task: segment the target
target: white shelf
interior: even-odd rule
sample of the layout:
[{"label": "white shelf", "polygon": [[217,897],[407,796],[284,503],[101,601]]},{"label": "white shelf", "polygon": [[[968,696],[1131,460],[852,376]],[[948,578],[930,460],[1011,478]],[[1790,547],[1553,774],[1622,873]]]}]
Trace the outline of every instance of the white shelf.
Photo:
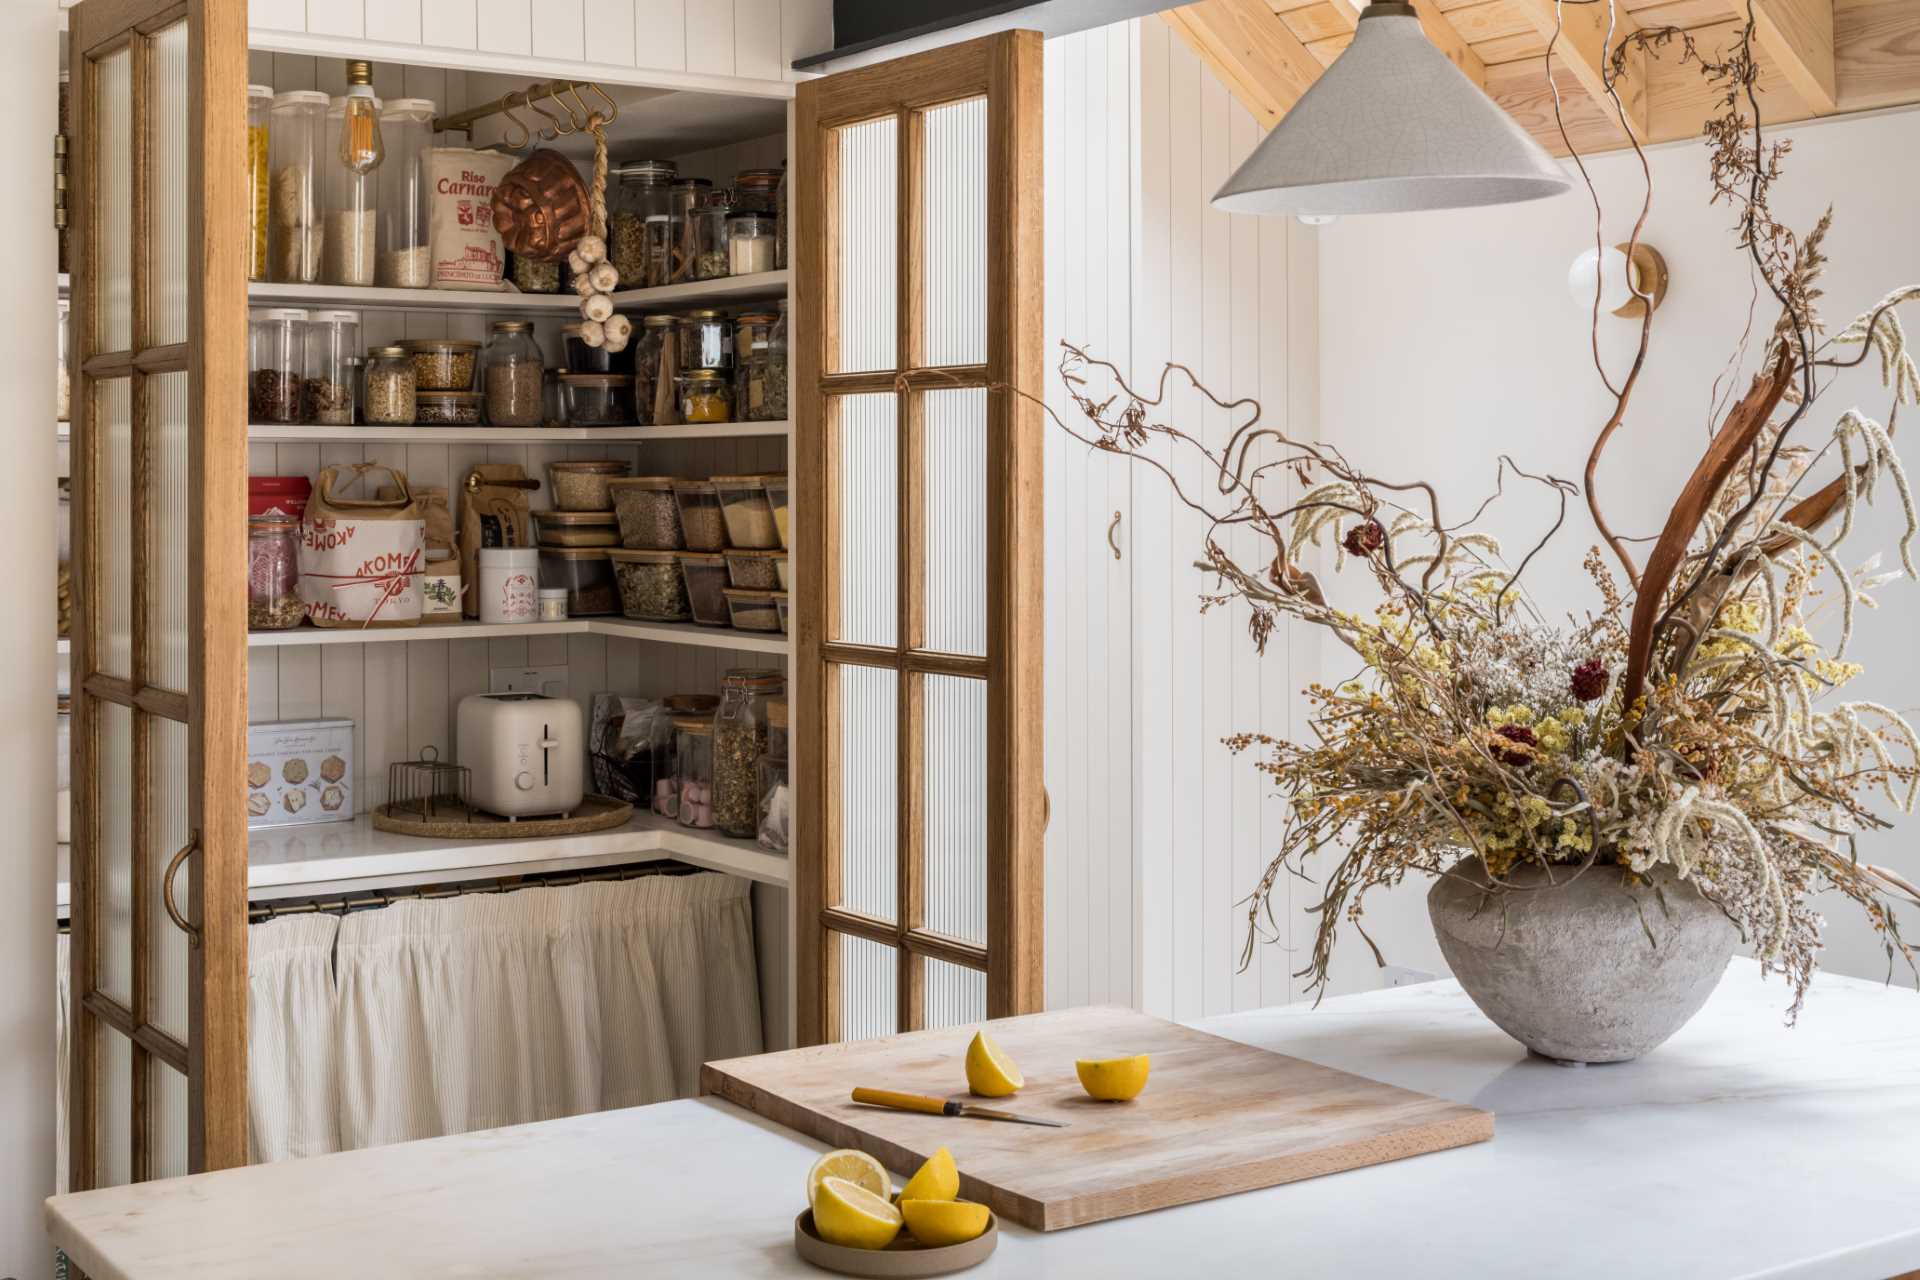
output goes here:
[{"label": "white shelf", "polygon": [[249,632],[249,647],[259,648],[338,644],[363,644],[433,640],[480,639],[545,635],[598,634],[637,640],[783,655],[790,653],[790,636],[684,624],[643,623],[619,618],[594,618],[520,624],[488,624],[475,621],[461,621],[405,627],[339,628],[298,627],[286,630]]},{"label": "white shelf", "polygon": [[[514,291],[481,291],[391,288],[254,282],[249,285],[249,301],[253,304],[349,307],[366,310],[424,310],[448,312],[566,316],[578,314],[580,299],[572,293],[525,294]],[[788,292],[790,272],[784,270],[646,289],[624,290],[612,295],[617,309],[637,310],[733,303],[781,297]]]},{"label": "white shelf", "polygon": [[748,422],[657,427],[646,426],[584,427],[395,426],[361,425],[348,426],[253,424],[248,427],[249,440],[260,442],[386,442],[460,444],[479,443],[641,443],[670,440],[719,439],[786,436],[791,429],[788,422]]}]

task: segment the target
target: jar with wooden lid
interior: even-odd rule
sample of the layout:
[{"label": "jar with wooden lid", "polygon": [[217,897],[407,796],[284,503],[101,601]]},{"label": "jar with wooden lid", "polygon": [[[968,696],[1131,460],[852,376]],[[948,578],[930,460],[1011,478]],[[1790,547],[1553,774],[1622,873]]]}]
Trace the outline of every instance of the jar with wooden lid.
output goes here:
[{"label": "jar with wooden lid", "polygon": [[726,596],[728,578],[725,557],[719,553],[683,552],[676,556],[683,577],[694,622],[702,626],[725,627],[730,625],[730,616]]},{"label": "jar with wooden lid", "polygon": [[711,368],[690,369],[680,380],[679,414],[683,422],[689,424],[727,423],[734,420],[732,386],[725,370]]},{"label": "jar with wooden lid", "polygon": [[653,315],[644,317],[630,348],[634,363],[634,404],[636,421],[642,426],[662,426],[679,425],[676,363],[673,358],[677,350],[674,332],[675,320],[671,315]]},{"label": "jar with wooden lid", "polygon": [[773,217],[777,212],[779,188],[786,172],[783,168],[754,168],[737,171],[734,184],[736,210],[746,210]]},{"label": "jar with wooden lid", "polygon": [[754,838],[758,825],[757,764],[768,743],[768,703],[785,692],[785,675],[774,669],[733,669],[724,676],[720,706],[715,713],[712,743],[712,809],[715,826],[732,838]]},{"label": "jar with wooden lid", "polygon": [[676,357],[678,369],[682,372],[695,369],[727,369],[733,364],[732,331],[724,311],[715,309],[697,309],[680,314],[676,326],[678,347]]},{"label": "jar with wooden lid", "polygon": [[371,348],[365,372],[365,395],[361,411],[367,423],[377,425],[399,425],[415,423],[417,411],[417,372],[412,356],[403,346],[391,345]]},{"label": "jar with wooden lid", "polygon": [[416,394],[416,421],[422,425],[476,425],[482,420],[482,396],[480,392],[464,391],[421,391]]},{"label": "jar with wooden lid", "polygon": [[713,721],[705,717],[688,715],[674,717],[676,737],[675,789],[678,797],[677,816],[681,826],[703,829],[714,827],[712,802],[713,756]]},{"label": "jar with wooden lid", "polygon": [[543,547],[586,548],[610,548],[619,546],[621,541],[615,514],[611,512],[572,512],[556,510],[531,512],[536,528],[537,543]]},{"label": "jar with wooden lid", "polygon": [[697,279],[699,227],[696,212],[706,199],[712,187],[710,180],[699,178],[684,178],[673,181],[669,195],[669,212],[672,224],[673,249],[669,260],[669,283],[688,283]]},{"label": "jar with wooden lid", "polygon": [[[618,182],[610,194],[608,221],[608,255],[619,274],[624,289],[666,282],[664,259],[659,280],[652,279],[648,226],[654,217],[670,222],[670,188],[678,169],[672,162],[644,161],[620,166],[614,172]],[[663,252],[670,247],[670,238],[663,226],[660,245]]]},{"label": "jar with wooden lid", "polygon": [[554,462],[547,465],[554,505],[563,511],[604,512],[614,509],[610,488],[612,479],[626,476],[632,467],[628,462],[616,460],[579,460]]},{"label": "jar with wooden lid", "polygon": [[253,311],[249,318],[249,417],[255,423],[291,424],[303,422],[306,407],[305,386],[305,335],[310,316],[307,310],[298,308],[266,308]]},{"label": "jar with wooden lid", "polygon": [[498,320],[490,325],[490,336],[481,359],[487,422],[497,426],[539,426],[544,419],[544,356],[533,336],[531,322],[516,320]]},{"label": "jar with wooden lid", "polygon": [[729,275],[757,274],[774,270],[775,254],[775,220],[771,214],[737,210],[729,215],[726,231]]}]

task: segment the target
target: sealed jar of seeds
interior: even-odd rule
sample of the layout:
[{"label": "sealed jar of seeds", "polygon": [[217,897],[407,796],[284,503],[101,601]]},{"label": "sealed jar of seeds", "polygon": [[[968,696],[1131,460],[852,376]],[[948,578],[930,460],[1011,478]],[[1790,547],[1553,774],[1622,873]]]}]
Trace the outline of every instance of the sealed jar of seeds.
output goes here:
[{"label": "sealed jar of seeds", "polygon": [[250,630],[282,630],[297,627],[306,615],[306,607],[298,591],[299,523],[283,511],[251,517],[248,524],[248,614]]},{"label": "sealed jar of seeds", "polygon": [[712,808],[714,823],[724,834],[738,838],[754,838],[758,828],[758,762],[766,747],[768,736],[768,702],[784,693],[784,676],[775,669],[736,669],[728,672],[723,683],[721,704],[714,716],[712,746],[713,765]]},{"label": "sealed jar of seeds", "polygon": [[712,184],[708,179],[689,178],[676,180],[670,188],[669,210],[673,245],[669,263],[669,283],[686,283],[696,280],[699,248],[699,228],[696,212],[706,200]]},{"label": "sealed jar of seeds", "polygon": [[733,362],[732,330],[723,311],[712,309],[701,309],[683,313],[677,321],[678,347],[676,355],[678,370],[730,368]]},{"label": "sealed jar of seeds", "polygon": [[477,392],[459,392],[421,391],[416,394],[417,422],[422,425],[475,425],[481,421],[481,394]]},{"label": "sealed jar of seeds", "polygon": [[708,194],[695,211],[697,230],[696,244],[695,278],[702,280],[723,278],[730,274],[728,239],[732,209],[729,192],[717,191]]},{"label": "sealed jar of seeds", "polygon": [[402,346],[391,345],[371,348],[365,374],[365,394],[362,411],[367,423],[382,425],[412,424],[416,419],[417,391],[416,368],[410,353]]},{"label": "sealed jar of seeds", "polygon": [[[689,551],[718,552],[727,548],[726,525],[718,491],[714,484],[704,481],[676,481],[672,487],[679,510],[683,535]],[[722,560],[721,569],[724,584],[725,565]]]},{"label": "sealed jar of seeds", "polygon": [[710,830],[714,825],[712,798],[714,721],[708,716],[675,716],[676,744],[675,780],[678,797],[678,820],[682,826]]},{"label": "sealed jar of seeds", "polygon": [[256,423],[290,424],[305,421],[305,335],[310,313],[299,308],[268,308],[252,311],[249,324],[249,419]]},{"label": "sealed jar of seeds", "polygon": [[683,549],[685,544],[674,494],[674,481],[668,477],[633,477],[608,480],[607,485],[619,526],[622,545],[628,549],[667,551]]},{"label": "sealed jar of seeds", "polygon": [[467,391],[473,388],[480,342],[456,339],[413,339],[403,344],[413,359],[418,391]]},{"label": "sealed jar of seeds", "polygon": [[492,323],[488,342],[482,357],[486,420],[494,426],[538,426],[544,421],[544,357],[533,335],[530,321],[500,320]]},{"label": "sealed jar of seeds", "polygon": [[[618,184],[609,194],[608,255],[620,276],[622,288],[635,288],[666,283],[667,261],[665,255],[671,244],[665,225],[671,220],[670,188],[677,170],[672,162],[646,161],[624,165],[614,171]],[[661,219],[660,251],[662,255],[656,280],[648,229],[651,219]]]},{"label": "sealed jar of seeds", "polygon": [[311,422],[329,425],[351,425],[355,422],[356,390],[350,361],[360,346],[361,314],[350,310],[321,310],[312,313],[305,330],[305,387],[308,399],[308,411]]},{"label": "sealed jar of seeds", "polygon": [[667,552],[615,549],[609,551],[618,579],[622,613],[629,619],[653,622],[688,622],[691,614],[683,578],[675,554]]},{"label": "sealed jar of seeds", "polygon": [[757,841],[761,847],[775,853],[784,854],[789,850],[792,819],[792,805],[789,783],[788,712],[786,698],[772,698],[768,704],[768,737],[766,750],[758,764],[759,822]]},{"label": "sealed jar of seeds", "polygon": [[[735,367],[734,415],[738,421],[779,421],[785,419],[785,354],[783,314],[774,312],[756,312],[738,315],[734,337]],[[780,343],[776,358],[776,333]]]},{"label": "sealed jar of seeds", "polygon": [[634,395],[636,418],[640,425],[657,426],[679,425],[677,377],[674,358],[677,351],[674,316],[652,315],[643,318],[639,332],[633,342],[634,362]]},{"label": "sealed jar of seeds", "polygon": [[734,420],[732,387],[725,371],[720,369],[699,368],[690,370],[680,378],[679,416],[686,424],[703,424],[726,423]]},{"label": "sealed jar of seeds", "polygon": [[562,266],[561,260],[544,261],[516,253],[511,256],[510,278],[517,289],[526,294],[556,294],[561,288]]}]

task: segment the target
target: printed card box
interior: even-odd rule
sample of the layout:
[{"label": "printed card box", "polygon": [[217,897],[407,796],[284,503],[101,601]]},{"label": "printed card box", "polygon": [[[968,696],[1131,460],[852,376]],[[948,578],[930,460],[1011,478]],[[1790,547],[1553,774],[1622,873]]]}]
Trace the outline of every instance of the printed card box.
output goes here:
[{"label": "printed card box", "polygon": [[248,727],[247,806],[250,828],[352,820],[355,815],[354,724],[351,720],[309,720],[253,723]]}]

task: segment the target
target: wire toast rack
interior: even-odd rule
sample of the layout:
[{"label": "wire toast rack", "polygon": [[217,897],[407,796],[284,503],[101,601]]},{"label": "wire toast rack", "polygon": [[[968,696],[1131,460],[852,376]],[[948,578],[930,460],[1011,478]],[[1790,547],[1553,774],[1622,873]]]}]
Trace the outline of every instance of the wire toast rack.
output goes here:
[{"label": "wire toast rack", "polygon": [[472,820],[473,812],[470,797],[470,771],[467,767],[439,760],[437,747],[423,746],[418,759],[394,762],[388,767],[388,813],[395,817],[412,817],[423,821]]}]

